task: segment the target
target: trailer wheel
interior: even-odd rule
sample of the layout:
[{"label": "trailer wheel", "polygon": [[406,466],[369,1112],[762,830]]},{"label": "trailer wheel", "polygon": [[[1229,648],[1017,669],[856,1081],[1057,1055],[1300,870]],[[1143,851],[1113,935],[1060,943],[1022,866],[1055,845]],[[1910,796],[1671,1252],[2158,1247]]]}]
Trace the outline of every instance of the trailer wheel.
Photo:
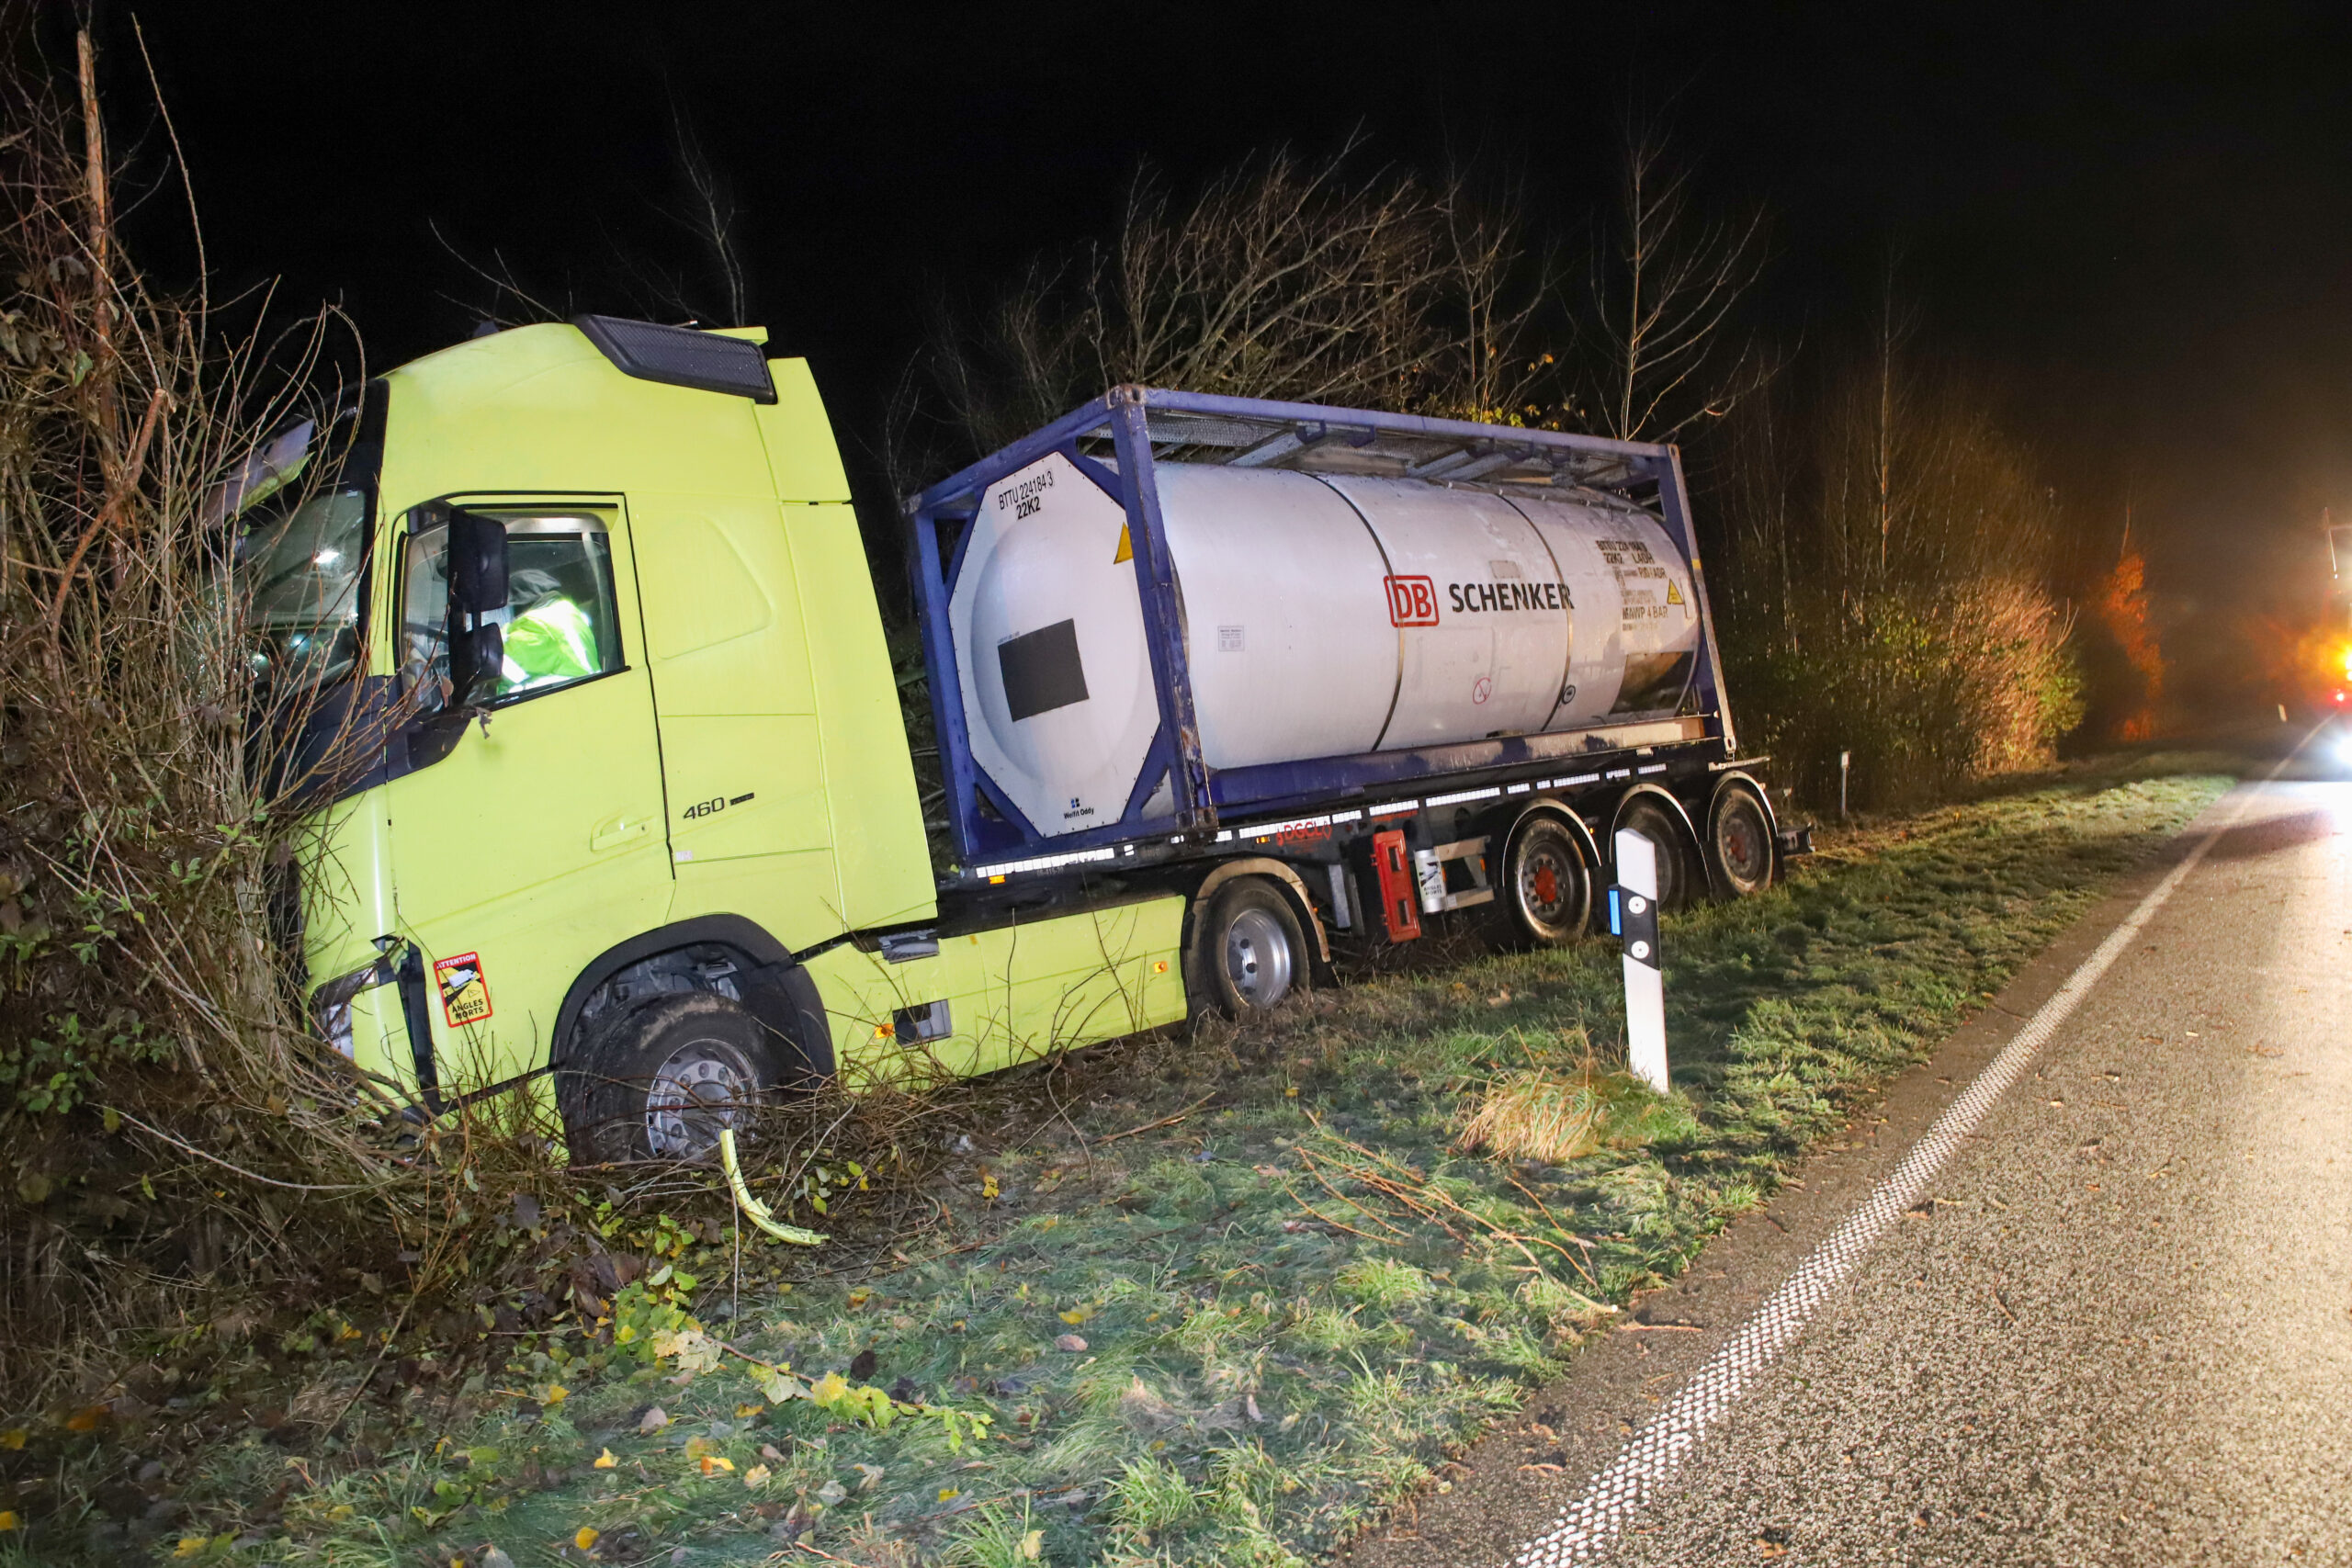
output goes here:
[{"label": "trailer wheel", "polygon": [[1264,1016],[1296,988],[1305,988],[1310,982],[1309,952],[1302,927],[1289,902],[1269,879],[1244,875],[1218,888],[1196,915],[1192,945],[1187,956],[1189,989],[1197,1006],[1236,1020]]},{"label": "trailer wheel", "polygon": [[1507,916],[1506,939],[1527,946],[1552,947],[1571,943],[1584,934],[1591,915],[1592,880],[1579,846],[1566,826],[1550,816],[1537,815],[1523,823],[1510,840],[1505,854],[1499,900]]},{"label": "trailer wheel", "polygon": [[1647,837],[1657,847],[1657,902],[1660,910],[1678,911],[1688,908],[1699,879],[1687,834],[1654,796],[1634,798],[1619,820],[1619,827],[1634,829]]},{"label": "trailer wheel", "polygon": [[580,1163],[615,1163],[649,1159],[698,1159],[710,1154],[723,1128],[742,1128],[780,1081],[782,1064],[773,1033],[739,1003],[708,991],[662,993],[615,1009],[592,1028],[558,1077],[559,1099],[573,1158]]},{"label": "trailer wheel", "polygon": [[1735,787],[1724,790],[1710,812],[1707,854],[1717,885],[1730,897],[1745,897],[1769,889],[1774,878],[1774,843],[1772,829],[1763,804],[1748,789]]}]

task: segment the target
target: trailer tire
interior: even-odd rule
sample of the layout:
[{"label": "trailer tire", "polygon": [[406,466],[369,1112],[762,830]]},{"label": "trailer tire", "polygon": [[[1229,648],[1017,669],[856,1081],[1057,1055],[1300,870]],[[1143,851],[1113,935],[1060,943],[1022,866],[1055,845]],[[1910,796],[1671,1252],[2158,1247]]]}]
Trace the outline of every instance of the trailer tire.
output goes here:
[{"label": "trailer tire", "polygon": [[1581,846],[1566,824],[1550,814],[1537,814],[1523,820],[1511,834],[1505,852],[1498,890],[1504,917],[1502,937],[1510,945],[1533,948],[1564,946],[1584,936],[1591,918],[1593,877]]},{"label": "trailer tire", "polygon": [[1639,830],[1657,846],[1658,908],[1663,911],[1678,911],[1688,908],[1701,882],[1700,869],[1694,861],[1688,832],[1656,795],[1638,795],[1627,804],[1617,818],[1617,828]]},{"label": "trailer tire", "polygon": [[1245,875],[1219,886],[1197,909],[1186,964],[1188,989],[1196,1010],[1242,1021],[1266,1016],[1295,990],[1306,989],[1311,983],[1311,953],[1300,921],[1282,890],[1267,878]]},{"label": "trailer tire", "polygon": [[1706,848],[1709,868],[1716,886],[1726,898],[1746,897],[1770,889],[1775,875],[1775,846],[1773,826],[1766,806],[1754,791],[1738,786],[1722,790],[1710,809]]},{"label": "trailer tire", "polygon": [[611,1010],[590,1028],[569,1063],[557,1073],[559,1100],[572,1158],[582,1165],[708,1157],[723,1127],[742,1128],[775,1091],[785,1072],[777,1037],[740,1004],[715,992],[687,991],[657,994]]}]

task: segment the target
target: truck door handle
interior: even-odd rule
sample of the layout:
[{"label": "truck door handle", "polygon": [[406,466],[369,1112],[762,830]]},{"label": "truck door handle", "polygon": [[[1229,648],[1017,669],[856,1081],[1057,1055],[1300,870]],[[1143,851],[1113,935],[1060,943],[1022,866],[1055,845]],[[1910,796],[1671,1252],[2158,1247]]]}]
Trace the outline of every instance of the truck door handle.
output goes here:
[{"label": "truck door handle", "polygon": [[600,851],[623,845],[645,835],[650,827],[650,818],[640,815],[626,815],[609,819],[592,830],[590,847],[592,851]]}]

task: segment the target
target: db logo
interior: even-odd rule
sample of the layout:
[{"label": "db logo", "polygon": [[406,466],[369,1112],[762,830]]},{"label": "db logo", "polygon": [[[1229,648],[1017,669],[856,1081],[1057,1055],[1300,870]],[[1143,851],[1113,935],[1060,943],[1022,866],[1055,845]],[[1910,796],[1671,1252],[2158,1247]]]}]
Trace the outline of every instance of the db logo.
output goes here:
[{"label": "db logo", "polygon": [[1432,580],[1425,576],[1389,576],[1385,579],[1393,626],[1436,626],[1439,618]]}]

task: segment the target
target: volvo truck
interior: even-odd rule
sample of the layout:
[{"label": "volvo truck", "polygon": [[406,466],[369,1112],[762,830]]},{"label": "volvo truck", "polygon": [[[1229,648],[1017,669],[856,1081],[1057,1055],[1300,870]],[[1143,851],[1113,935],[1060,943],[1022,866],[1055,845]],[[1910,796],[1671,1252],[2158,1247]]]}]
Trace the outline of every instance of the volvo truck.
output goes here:
[{"label": "volvo truck", "polygon": [[587,317],[482,335],[384,374],[337,415],[284,432],[227,501],[248,591],[257,682],[280,726],[282,783],[306,811],[287,922],[322,1039],[419,1114],[526,1081],[553,1101],[580,1160],[695,1156],[765,1098],[813,1080],[977,1073],[1210,1012],[1254,1016],[1329,972],[1333,942],[1411,942],[1435,920],[1480,919],[1510,942],[1565,944],[1592,925],[1615,828],[1638,827],[1660,845],[1663,902],[1758,892],[1796,849],[1736,743],[1676,450],[1545,431],[1122,387],[905,502],[904,536],[938,745],[916,756],[840,450],[806,361],[768,354],[764,334]]}]

